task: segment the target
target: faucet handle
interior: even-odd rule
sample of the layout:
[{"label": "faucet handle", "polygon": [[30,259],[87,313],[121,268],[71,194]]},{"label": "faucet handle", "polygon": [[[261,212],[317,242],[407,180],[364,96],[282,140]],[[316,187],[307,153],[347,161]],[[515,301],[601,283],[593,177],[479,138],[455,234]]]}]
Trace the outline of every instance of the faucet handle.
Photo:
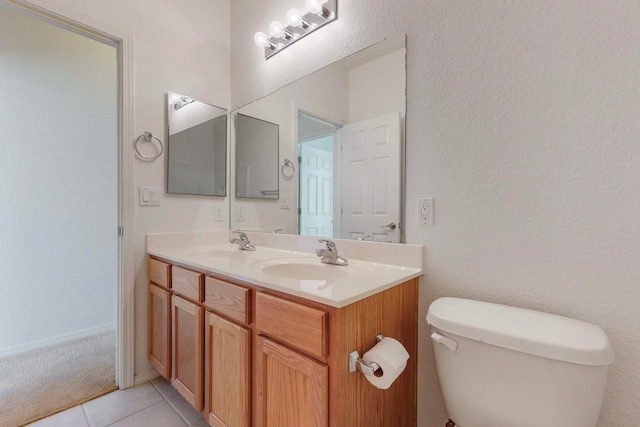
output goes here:
[{"label": "faucet handle", "polygon": [[336,252],[336,247],[334,242],[330,240],[324,239],[319,239],[320,244],[321,243],[325,243],[326,244],[326,248],[331,251]]},{"label": "faucet handle", "polygon": [[238,230],[232,230],[232,234],[237,234],[238,236],[241,240],[245,240],[247,239],[247,235],[243,232]]},{"label": "faucet handle", "polygon": [[237,234],[238,238],[231,237],[229,240],[230,243],[234,243],[239,245],[239,250],[251,251],[255,251],[255,246],[251,243],[249,239],[245,233],[238,230],[232,230],[232,234]]},{"label": "faucet handle", "polygon": [[348,265],[348,260],[338,255],[335,244],[333,241],[325,239],[319,239],[320,243],[326,243],[326,249],[316,249],[316,255],[321,257],[321,262],[327,264],[342,266]]}]

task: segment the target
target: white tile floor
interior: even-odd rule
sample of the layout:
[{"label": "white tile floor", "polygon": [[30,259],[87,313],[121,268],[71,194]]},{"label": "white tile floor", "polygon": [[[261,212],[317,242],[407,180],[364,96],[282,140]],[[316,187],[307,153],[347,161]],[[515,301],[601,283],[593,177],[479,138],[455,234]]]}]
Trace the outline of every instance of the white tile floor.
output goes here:
[{"label": "white tile floor", "polygon": [[190,406],[169,383],[163,379],[159,378],[147,383],[125,390],[119,390],[28,425],[28,427],[105,427],[109,426],[120,427],[204,427],[208,426],[202,415]]}]

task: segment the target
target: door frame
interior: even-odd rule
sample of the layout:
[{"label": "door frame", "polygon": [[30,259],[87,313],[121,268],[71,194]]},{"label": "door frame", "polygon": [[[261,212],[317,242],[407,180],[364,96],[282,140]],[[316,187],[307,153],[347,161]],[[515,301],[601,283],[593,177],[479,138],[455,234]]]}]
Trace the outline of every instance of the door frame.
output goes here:
[{"label": "door frame", "polygon": [[117,280],[116,351],[115,378],[117,387],[124,389],[134,386],[134,247],[132,191],[133,175],[133,145],[125,142],[133,140],[132,126],[133,122],[133,39],[131,35],[121,30],[87,17],[67,8],[52,3],[46,0],[2,0],[10,7],[24,11],[42,20],[109,45],[116,48],[118,89],[117,109],[118,119],[117,141],[118,147],[118,230],[113,231],[118,233]]}]

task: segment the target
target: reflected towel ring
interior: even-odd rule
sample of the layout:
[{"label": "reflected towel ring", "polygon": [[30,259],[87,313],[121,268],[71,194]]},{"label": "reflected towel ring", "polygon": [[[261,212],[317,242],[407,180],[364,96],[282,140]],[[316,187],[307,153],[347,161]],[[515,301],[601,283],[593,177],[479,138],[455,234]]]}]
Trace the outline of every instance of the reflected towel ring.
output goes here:
[{"label": "reflected towel ring", "polygon": [[288,159],[285,158],[284,161],[283,165],[281,167],[281,174],[283,178],[287,180],[291,179],[294,175],[295,171],[295,166],[293,162]]},{"label": "reflected towel ring", "polygon": [[[134,142],[134,148],[138,156],[146,160],[155,160],[163,154],[164,148],[162,141],[157,137],[150,132],[145,130],[144,134],[139,136]],[[146,156],[141,153],[138,148],[138,143],[142,137],[147,142],[152,142],[153,138],[158,142],[160,146],[160,150],[158,154],[154,156]]]}]

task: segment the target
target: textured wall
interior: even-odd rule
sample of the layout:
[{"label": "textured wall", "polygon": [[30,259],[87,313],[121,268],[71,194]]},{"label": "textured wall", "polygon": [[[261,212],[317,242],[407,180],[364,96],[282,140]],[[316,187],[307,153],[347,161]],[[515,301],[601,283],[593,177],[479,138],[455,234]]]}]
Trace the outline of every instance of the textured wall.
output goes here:
[{"label": "textured wall", "polygon": [[[640,64],[640,3],[624,1],[509,2],[505,1],[339,1],[339,19],[266,61],[251,40],[255,31],[267,31],[270,20],[283,20],[288,7],[304,8],[304,0],[233,0],[231,7],[232,105],[244,105],[305,74],[383,38],[405,32],[408,36],[407,151],[407,242],[426,245],[425,268],[420,295],[419,426],[443,426],[445,415],[435,374],[432,351],[424,318],[429,302],[442,295],[470,297],[548,311],[596,323],[608,333],[616,352],[599,426],[635,426],[640,418],[639,306],[640,300]],[[416,227],[413,213],[419,196],[435,196],[435,227]]]}]

